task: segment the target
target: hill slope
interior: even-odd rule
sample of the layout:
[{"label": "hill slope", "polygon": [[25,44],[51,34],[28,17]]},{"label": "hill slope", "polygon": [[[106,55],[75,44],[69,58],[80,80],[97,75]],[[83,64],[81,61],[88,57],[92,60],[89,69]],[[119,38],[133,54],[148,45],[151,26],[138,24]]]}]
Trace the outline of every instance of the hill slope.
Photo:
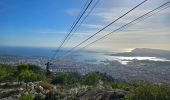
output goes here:
[{"label": "hill slope", "polygon": [[143,56],[158,57],[170,59],[170,51],[166,50],[155,49],[141,48],[136,48],[134,49],[130,52],[119,53],[115,54],[108,54],[111,56],[123,56],[127,57],[132,56]]}]

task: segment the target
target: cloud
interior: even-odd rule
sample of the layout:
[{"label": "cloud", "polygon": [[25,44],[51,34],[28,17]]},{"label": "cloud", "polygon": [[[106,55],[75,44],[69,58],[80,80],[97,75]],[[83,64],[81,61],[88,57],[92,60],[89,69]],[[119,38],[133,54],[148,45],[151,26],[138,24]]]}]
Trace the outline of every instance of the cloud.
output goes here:
[{"label": "cloud", "polygon": [[90,29],[100,29],[104,27],[104,25],[100,25],[92,24],[82,24],[82,28],[83,27]]},{"label": "cloud", "polygon": [[[141,47],[155,48],[170,49],[170,46],[168,46],[170,34],[169,32],[170,30],[167,24],[165,23],[169,23],[169,17],[168,17],[170,10],[169,11],[168,9],[163,11],[159,14],[153,16],[141,22],[131,26],[128,28],[124,30],[115,33],[109,36],[101,41],[96,43],[89,48],[90,49],[118,50],[123,49]],[[66,47],[72,47],[76,45],[84,40],[105,26],[125,13],[140,2],[144,1],[142,0],[103,0],[98,7],[94,9],[94,10],[82,25],[81,25],[80,29],[76,32],[74,34],[71,39],[67,42]],[[102,32],[86,43],[84,45],[91,42],[100,37],[108,33],[112,30],[114,30],[123,25],[131,21],[149,11],[159,6],[165,2],[165,0],[164,1],[156,0],[150,0],[140,7],[136,9],[123,18],[112,25],[109,28]],[[78,14],[80,10],[78,9],[70,9],[66,12],[71,15],[76,15]],[[53,31],[57,34],[59,32]],[[166,17],[166,22],[165,19],[165,15]]]}]

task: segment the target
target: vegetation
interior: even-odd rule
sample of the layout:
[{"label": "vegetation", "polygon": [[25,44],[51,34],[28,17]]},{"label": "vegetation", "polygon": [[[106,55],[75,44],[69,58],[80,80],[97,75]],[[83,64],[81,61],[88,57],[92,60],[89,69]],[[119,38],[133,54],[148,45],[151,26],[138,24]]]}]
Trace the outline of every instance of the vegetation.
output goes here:
[{"label": "vegetation", "polygon": [[16,66],[17,68],[17,69],[15,73],[16,77],[17,75],[18,81],[23,81],[27,83],[28,82],[39,81],[45,79],[44,73],[42,69],[38,66],[32,65],[20,65]]},{"label": "vegetation", "polygon": [[64,93],[58,92],[53,90],[53,91],[48,92],[46,95],[45,100],[56,100],[64,98],[66,95]]},{"label": "vegetation", "polygon": [[25,82],[26,84],[26,88],[27,90],[27,86],[28,82],[32,82],[35,81],[37,76],[36,75],[36,74],[29,70],[26,70],[22,71],[19,75],[19,79]]},{"label": "vegetation", "polygon": [[93,72],[91,73],[90,73],[85,76],[84,77],[82,81],[82,84],[87,85],[97,85],[101,79],[101,77],[97,72]]},{"label": "vegetation", "polygon": [[33,100],[33,96],[32,95],[27,93],[25,93],[21,94],[21,96],[19,98],[19,100]]},{"label": "vegetation", "polygon": [[[41,67],[34,65],[23,65],[13,66],[0,64],[0,83],[1,81],[5,82],[16,81],[16,77],[18,80],[19,81],[32,81],[36,80],[34,81],[43,80],[45,78],[43,70]],[[34,67],[36,68],[33,68]],[[32,77],[29,77],[30,76]],[[31,78],[33,79],[30,79]]]},{"label": "vegetation", "polygon": [[13,71],[14,68],[12,66],[8,65],[0,64],[0,82],[14,81],[13,80],[15,79],[13,75],[14,73],[14,69]]},{"label": "vegetation", "polygon": [[[102,94],[102,90],[95,90],[97,86],[101,86],[105,87],[101,89],[106,89],[104,93],[103,94],[110,96],[112,98],[116,97],[121,97],[121,99],[126,100],[170,100],[170,88],[168,85],[162,84],[154,84],[143,82],[136,83],[132,82],[127,82],[114,79],[113,77],[108,75],[104,73],[94,72],[88,73],[87,75],[83,76],[82,76],[77,73],[59,72],[55,75],[54,75],[50,78],[46,78],[44,72],[44,70],[38,66],[34,65],[23,65],[13,66],[0,64],[0,83],[5,82],[22,82],[26,83],[26,87],[24,91],[19,98],[19,100],[41,100],[62,99],[70,95],[68,98],[75,98],[77,99],[84,95],[88,96],[87,93],[97,94],[92,92],[99,91],[101,95]],[[29,92],[31,90],[27,90],[27,86],[29,82],[38,82],[36,81],[41,81],[37,84],[43,88],[35,88],[35,90],[37,94],[33,96],[33,94]],[[0,99],[9,96],[9,95],[18,93],[17,90],[13,90],[8,92],[0,92]],[[112,93],[114,94],[105,93],[107,89],[110,91],[115,91],[117,90],[126,91],[122,93],[124,94],[115,94],[115,92]],[[68,88],[73,90],[70,93],[74,93],[74,91],[80,91],[76,94],[72,95],[67,93],[69,93]],[[9,87],[14,87],[13,85],[7,84],[2,87],[0,87],[0,88],[4,89],[8,86]],[[80,88],[80,86],[86,86],[90,88],[91,89],[85,89],[85,87]],[[57,86],[62,86],[60,87],[55,87],[58,89],[54,89],[55,84]],[[72,85],[78,89],[75,90],[73,89]],[[44,90],[46,90],[49,92],[44,92]],[[66,87],[70,85],[70,88]],[[18,87],[17,85],[15,88]],[[27,91],[26,93],[24,92]]]},{"label": "vegetation", "polygon": [[25,82],[26,84],[26,89],[27,87],[27,83],[29,82],[40,81],[45,79],[44,73],[42,68],[38,66],[34,65],[25,65],[27,64],[15,66],[5,65],[1,64],[0,67],[1,71],[0,69],[0,82],[14,82],[16,81],[21,82]]},{"label": "vegetation", "polygon": [[68,73],[61,72],[57,73],[53,78],[52,76],[52,84],[56,84],[65,85],[70,85],[75,84],[78,80],[72,73]]},{"label": "vegetation", "polygon": [[137,87],[133,90],[126,96],[127,100],[170,100],[170,87],[166,86],[168,85],[160,84],[152,84],[141,82],[143,83],[139,83],[138,86],[139,87]]}]

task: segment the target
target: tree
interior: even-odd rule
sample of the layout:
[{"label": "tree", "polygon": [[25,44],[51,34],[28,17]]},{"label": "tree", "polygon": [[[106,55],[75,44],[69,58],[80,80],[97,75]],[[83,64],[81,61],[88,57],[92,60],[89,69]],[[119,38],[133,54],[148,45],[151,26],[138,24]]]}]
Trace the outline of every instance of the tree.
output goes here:
[{"label": "tree", "polygon": [[0,64],[0,82],[2,82],[14,80],[14,77],[12,77],[13,71],[13,69],[10,65]]},{"label": "tree", "polygon": [[23,65],[18,65],[17,68],[18,73],[20,73],[25,70],[28,70],[29,68],[29,66],[25,64],[21,64]]},{"label": "tree", "polygon": [[105,73],[95,72],[102,78],[100,79],[104,82],[112,82],[116,81],[113,77]]},{"label": "tree", "polygon": [[37,81],[41,80],[45,80],[46,76],[45,78],[45,72],[40,66],[34,65],[28,65],[28,70],[31,70],[35,75],[36,73],[36,79]]},{"label": "tree", "polygon": [[24,64],[23,65],[19,65],[15,68],[17,69],[15,73],[15,77],[16,75],[18,79],[18,83],[19,82],[23,81],[27,83],[31,81],[35,81],[44,80],[45,78],[45,76],[43,72],[43,69],[38,66],[34,65],[30,65]]},{"label": "tree", "polygon": [[67,85],[71,85],[76,83],[78,80],[76,77],[75,75],[74,77],[74,73],[67,73],[66,82]]},{"label": "tree", "polygon": [[101,79],[100,75],[96,72],[92,72],[90,73],[85,76],[84,76],[83,80],[83,84],[88,85],[97,85]]},{"label": "tree", "polygon": [[55,84],[65,84],[67,75],[65,73],[61,72],[57,73],[52,79],[52,83]]},{"label": "tree", "polygon": [[19,79],[25,82],[26,84],[26,88],[27,90],[28,82],[31,82],[36,81],[37,77],[37,75],[31,71],[29,70],[26,70],[22,71],[19,75]]},{"label": "tree", "polygon": [[0,82],[4,80],[4,79],[7,75],[7,71],[6,68],[5,68],[1,66],[0,67],[1,71],[0,69]]},{"label": "tree", "polygon": [[34,65],[30,65],[29,63],[28,68],[29,70],[34,71],[32,72],[42,75],[46,74],[45,73],[45,72],[40,66]]},{"label": "tree", "polygon": [[21,73],[24,74],[22,73],[26,70],[28,70],[28,65],[23,65],[25,64],[16,66],[16,70],[17,69],[14,75],[17,76],[18,82],[21,82],[22,81],[21,77]]},{"label": "tree", "polygon": [[52,78],[52,84],[56,84],[65,85],[70,85],[76,83],[77,81],[76,77],[71,73],[59,72],[53,77]]}]

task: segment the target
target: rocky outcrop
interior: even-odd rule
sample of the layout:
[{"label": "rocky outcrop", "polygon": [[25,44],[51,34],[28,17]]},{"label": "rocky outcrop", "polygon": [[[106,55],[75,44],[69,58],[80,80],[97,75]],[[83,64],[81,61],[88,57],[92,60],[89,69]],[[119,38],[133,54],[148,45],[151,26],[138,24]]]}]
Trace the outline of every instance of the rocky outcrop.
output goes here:
[{"label": "rocky outcrop", "polygon": [[[1,84],[0,87],[0,99],[3,100],[17,100],[21,95],[21,94],[26,92],[30,94],[34,97],[35,100],[42,100],[46,98],[54,97],[60,100],[97,100],[119,100],[125,97],[125,96],[129,91],[129,89],[111,89],[105,88],[105,87],[101,85],[97,86],[89,86],[79,85],[72,87],[68,88],[67,86],[63,87],[64,86],[54,86],[50,85],[50,88],[53,87],[53,89],[48,90],[48,88],[46,89],[43,87],[46,86],[46,87],[50,84],[46,85],[39,82],[35,82],[35,83],[30,82],[28,85],[28,89],[27,90],[21,85],[22,86],[18,86],[18,84]],[[7,87],[9,86],[14,86],[12,87]]]},{"label": "rocky outcrop", "polygon": [[124,98],[124,96],[130,91],[126,89],[121,89],[111,90],[103,88],[97,88],[99,87],[96,88],[91,90],[87,92],[86,93],[86,94],[81,97],[80,98],[80,99],[85,100],[118,100]]}]

